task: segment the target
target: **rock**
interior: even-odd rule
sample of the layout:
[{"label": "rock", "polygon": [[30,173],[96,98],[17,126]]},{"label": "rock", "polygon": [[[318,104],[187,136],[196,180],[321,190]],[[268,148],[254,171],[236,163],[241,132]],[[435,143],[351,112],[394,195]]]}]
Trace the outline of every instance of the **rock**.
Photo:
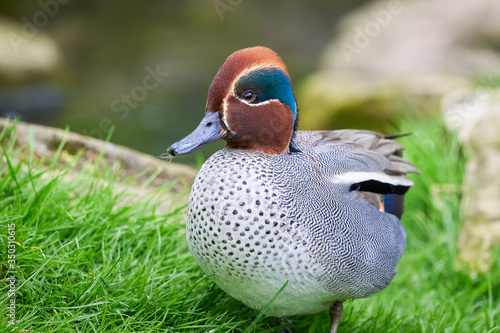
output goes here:
[{"label": "rock", "polygon": [[13,118],[20,117],[25,121],[40,123],[46,123],[54,118],[57,112],[65,105],[64,91],[58,87],[57,81],[61,81],[65,75],[63,74],[63,58],[58,45],[52,37],[44,32],[37,26],[35,22],[25,17],[19,22],[12,21],[0,17],[0,78],[0,117],[9,117]]},{"label": "rock", "polygon": [[0,17],[0,75],[2,78],[2,85],[6,85],[10,86],[24,84],[31,84],[51,79],[59,75],[59,72],[62,67],[62,56],[58,46],[54,39],[35,26],[34,23],[25,18],[25,21],[15,22]]},{"label": "rock", "polygon": [[487,77],[500,73],[500,56],[494,47],[500,40],[500,2],[493,0],[468,1],[438,0],[405,1],[384,0],[368,4],[348,16],[341,22],[338,34],[325,52],[319,70],[305,81],[298,92],[300,105],[308,111],[303,114],[301,120],[305,128],[365,127],[379,130],[398,113],[416,113],[420,115],[435,112],[443,95],[458,88],[470,88],[474,85],[472,80],[478,76]]},{"label": "rock", "polygon": [[464,223],[459,238],[460,259],[474,270],[486,271],[492,264],[492,251],[500,245],[500,206],[498,202],[500,195],[500,176],[498,170],[500,163],[500,103],[500,89],[495,90],[491,88],[482,87],[472,92],[457,91],[450,94],[443,99],[443,107],[446,122],[450,128],[458,131],[461,140],[469,156],[464,180],[462,205],[461,210],[464,217]]},{"label": "rock", "polygon": [[[138,198],[154,190],[159,186],[174,182],[171,192],[185,194],[194,181],[197,171],[190,167],[175,163],[164,161],[128,148],[66,131],[49,127],[20,122],[15,125],[16,136],[16,146],[21,147],[25,144],[28,148],[31,134],[34,141],[31,152],[37,160],[51,163],[61,142],[65,142],[57,162],[59,166],[72,162],[78,152],[83,151],[74,168],[73,172],[67,173],[65,177],[70,178],[80,174],[80,170],[95,167],[101,153],[109,168],[119,172],[119,178],[123,183],[119,191],[126,191]],[[0,117],[0,132],[5,128],[11,126],[13,122]],[[165,198],[165,209],[169,208],[173,198]],[[151,177],[158,172],[156,177],[149,183]],[[145,182],[149,184],[144,187]]]}]

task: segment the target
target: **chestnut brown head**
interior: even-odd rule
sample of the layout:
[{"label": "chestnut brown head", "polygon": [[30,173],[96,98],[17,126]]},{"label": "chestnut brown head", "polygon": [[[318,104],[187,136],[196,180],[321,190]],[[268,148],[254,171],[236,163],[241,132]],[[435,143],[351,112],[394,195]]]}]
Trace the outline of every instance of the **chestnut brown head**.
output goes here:
[{"label": "chestnut brown head", "polygon": [[237,51],[229,56],[216,75],[209,89],[205,116],[196,130],[185,138],[171,146],[168,152],[173,155],[187,154],[209,143],[221,138],[227,141],[227,148],[252,150],[268,154],[279,154],[288,152],[297,119],[297,108],[291,85],[291,81],[286,67],[279,56],[273,51],[264,47],[254,47]]}]

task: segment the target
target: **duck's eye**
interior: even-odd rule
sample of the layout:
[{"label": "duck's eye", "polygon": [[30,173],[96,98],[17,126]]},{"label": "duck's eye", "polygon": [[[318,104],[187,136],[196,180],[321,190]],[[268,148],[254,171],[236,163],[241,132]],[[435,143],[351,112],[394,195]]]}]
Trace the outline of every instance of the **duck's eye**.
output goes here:
[{"label": "duck's eye", "polygon": [[256,100],[257,96],[253,91],[248,91],[244,93],[243,96],[245,100],[246,101],[250,103]]}]

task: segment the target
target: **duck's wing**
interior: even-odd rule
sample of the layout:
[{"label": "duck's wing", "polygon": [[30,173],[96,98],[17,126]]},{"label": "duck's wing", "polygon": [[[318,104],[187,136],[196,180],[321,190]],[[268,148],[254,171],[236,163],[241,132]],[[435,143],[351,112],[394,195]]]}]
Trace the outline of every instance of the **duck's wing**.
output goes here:
[{"label": "duck's wing", "polygon": [[[402,158],[403,146],[392,139],[400,136],[386,136],[377,132],[362,130],[338,130],[334,131],[298,131],[295,140],[298,149],[307,153],[317,159],[326,177],[334,183],[348,184],[350,191],[356,191],[356,200],[362,200],[384,211],[401,217],[403,209],[403,196],[413,184],[406,176],[407,173],[419,173],[418,169],[412,164]],[[329,168],[329,160],[334,167]]]}]

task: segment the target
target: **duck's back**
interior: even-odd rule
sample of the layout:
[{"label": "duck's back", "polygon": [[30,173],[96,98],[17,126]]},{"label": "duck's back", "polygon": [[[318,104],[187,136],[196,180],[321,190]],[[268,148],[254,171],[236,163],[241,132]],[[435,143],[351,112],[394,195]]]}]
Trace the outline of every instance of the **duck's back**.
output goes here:
[{"label": "duck's back", "polygon": [[373,138],[373,132],[335,132],[297,132],[296,140],[298,151],[288,154],[267,155],[251,151],[224,149],[216,153],[203,165],[192,189],[189,206],[187,229],[188,245],[196,260],[202,268],[222,289],[251,307],[258,309],[264,306],[287,280],[289,284],[267,313],[277,316],[316,312],[329,307],[333,301],[368,296],[385,288],[392,279],[405,246],[405,232],[398,218],[394,215],[380,211],[376,199],[382,196],[358,190],[352,181],[357,175],[373,173],[401,179],[404,186],[404,173],[413,171],[412,166],[400,158],[400,146],[382,138]]}]

